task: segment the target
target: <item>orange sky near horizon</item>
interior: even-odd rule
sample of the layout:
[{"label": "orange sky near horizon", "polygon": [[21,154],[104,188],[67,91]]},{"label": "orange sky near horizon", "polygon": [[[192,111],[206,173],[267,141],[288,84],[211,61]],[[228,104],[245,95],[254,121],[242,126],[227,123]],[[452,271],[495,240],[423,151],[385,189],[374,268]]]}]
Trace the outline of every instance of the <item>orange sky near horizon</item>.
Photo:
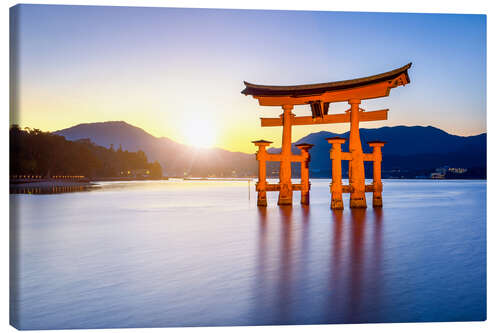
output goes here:
[{"label": "orange sky near horizon", "polygon": [[[381,73],[412,62],[409,85],[392,89],[390,97],[362,102],[361,107],[370,110],[389,108],[389,120],[361,123],[362,128],[403,125],[433,126],[457,135],[474,135],[486,132],[486,30],[485,17],[481,15],[454,15],[265,11],[69,6],[22,5],[13,8],[21,13],[17,34],[18,71],[14,75],[15,98],[11,108],[11,123],[47,131],[54,131],[85,123],[119,120],[141,128],[157,137],[167,137],[180,143],[212,145],[224,149],[249,153],[256,152],[251,140],[262,139],[273,141],[275,146],[281,146],[281,128],[261,128],[259,117],[276,117],[283,111],[278,107],[260,107],[256,99],[241,94],[243,80],[263,84],[303,84],[344,80]],[[294,141],[312,132],[327,131],[342,133],[349,130],[348,123],[317,126],[294,126],[291,133]],[[343,113],[349,107],[344,103],[335,103],[330,113]],[[309,107],[301,106],[292,111],[298,115],[310,115]],[[353,20],[357,22],[356,27],[344,28]]]}]

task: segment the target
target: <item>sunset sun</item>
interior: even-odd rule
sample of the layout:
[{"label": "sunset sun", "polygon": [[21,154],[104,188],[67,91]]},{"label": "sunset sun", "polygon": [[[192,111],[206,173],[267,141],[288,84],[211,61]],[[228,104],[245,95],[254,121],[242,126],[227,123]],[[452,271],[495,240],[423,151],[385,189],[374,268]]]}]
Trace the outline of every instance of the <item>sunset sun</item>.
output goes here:
[{"label": "sunset sun", "polygon": [[188,144],[195,147],[205,148],[209,148],[215,146],[216,137],[216,133],[215,129],[210,122],[199,120],[192,120],[185,126],[184,131],[184,135]]}]

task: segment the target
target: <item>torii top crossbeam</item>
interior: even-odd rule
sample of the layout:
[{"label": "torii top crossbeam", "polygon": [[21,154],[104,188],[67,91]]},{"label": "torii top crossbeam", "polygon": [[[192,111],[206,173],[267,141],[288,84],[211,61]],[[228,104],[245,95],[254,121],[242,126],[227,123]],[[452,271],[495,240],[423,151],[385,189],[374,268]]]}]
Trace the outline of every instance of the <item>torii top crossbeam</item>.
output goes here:
[{"label": "torii top crossbeam", "polygon": [[[293,117],[292,125],[304,125],[338,123],[350,122],[348,114],[328,114],[330,103],[337,102],[343,102],[351,100],[359,100],[370,99],[388,96],[392,88],[410,83],[408,72],[411,62],[404,66],[381,74],[360,78],[348,80],[325,83],[289,86],[258,85],[243,81],[246,87],[241,93],[247,95],[251,95],[258,100],[261,106],[289,106],[309,104],[311,108],[312,116]],[[388,109],[365,112],[360,114],[360,121],[386,120]],[[282,118],[261,118],[261,126],[265,127],[274,126],[283,126]]]},{"label": "torii top crossbeam", "polygon": [[241,93],[247,95],[251,95],[259,100],[260,105],[265,106],[279,106],[287,104],[292,105],[308,104],[313,101],[320,101],[328,103],[346,101],[350,99],[368,99],[388,96],[391,88],[409,83],[408,69],[411,67],[411,62],[406,65],[388,72],[366,77],[348,80],[314,84],[286,86],[264,85],[254,84],[244,81],[246,87]]}]

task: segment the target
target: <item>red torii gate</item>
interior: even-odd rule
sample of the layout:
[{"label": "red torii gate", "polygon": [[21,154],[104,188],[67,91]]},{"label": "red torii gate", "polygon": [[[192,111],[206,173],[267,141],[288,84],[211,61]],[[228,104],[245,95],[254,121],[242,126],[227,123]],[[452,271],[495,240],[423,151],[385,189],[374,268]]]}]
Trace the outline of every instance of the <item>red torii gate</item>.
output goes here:
[{"label": "red torii gate", "polygon": [[[374,149],[372,154],[363,154],[359,132],[359,121],[387,120],[388,109],[372,111],[365,111],[359,107],[362,100],[389,96],[391,89],[410,82],[408,73],[411,63],[386,73],[356,79],[316,84],[289,86],[274,86],[253,84],[243,81],[246,87],[241,94],[251,95],[258,100],[261,106],[281,106],[283,113],[277,118],[261,118],[261,127],[283,126],[282,149],[280,154],[267,154],[266,147],[272,143],[264,140],[252,141],[258,147],[257,158],[259,162],[259,180],[256,186],[259,206],[267,206],[266,191],[279,191],[278,205],[291,205],[293,190],[300,190],[302,194],[301,204],[309,204],[309,178],[308,165],[310,157],[308,151],[313,145],[300,145],[301,155],[294,155],[291,151],[291,133],[292,125],[311,125],[350,122],[349,152],[341,152],[341,146],[346,140],[341,138],[331,138],[327,140],[332,144],[331,155],[332,160],[331,209],[343,209],[342,192],[350,193],[350,208],[366,208],[365,192],[374,192],[373,206],[382,206],[381,159],[381,148],[384,142],[372,142],[368,144]],[[280,161],[280,184],[268,184],[266,180],[265,161]],[[291,162],[301,162],[301,184],[291,184]],[[365,185],[364,161],[374,161],[373,185]],[[348,102],[351,108],[340,114],[329,114],[330,104],[336,102]],[[310,104],[312,115],[296,117],[292,112],[294,105]],[[349,160],[349,185],[342,185],[340,164],[342,160]]]}]

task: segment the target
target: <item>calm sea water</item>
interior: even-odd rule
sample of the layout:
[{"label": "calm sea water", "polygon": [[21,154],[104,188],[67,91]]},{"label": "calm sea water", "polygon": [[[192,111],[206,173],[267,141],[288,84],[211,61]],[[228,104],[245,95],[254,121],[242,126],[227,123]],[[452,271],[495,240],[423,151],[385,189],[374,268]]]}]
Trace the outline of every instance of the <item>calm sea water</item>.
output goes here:
[{"label": "calm sea water", "polygon": [[[329,210],[329,180],[312,180],[311,206],[276,207],[277,193],[268,194],[269,208],[257,209],[253,185],[249,201],[247,182],[176,181],[103,183],[100,190],[49,195],[11,194],[11,207],[15,217],[11,222],[14,279],[11,290],[11,323],[20,329],[41,329],[229,325],[446,321],[476,321],[486,319],[486,181],[384,180],[384,209],[351,210],[335,213]],[[344,203],[348,207],[348,197],[344,195]],[[366,200],[371,204],[371,193]],[[301,202],[298,193],[295,202]]]}]

